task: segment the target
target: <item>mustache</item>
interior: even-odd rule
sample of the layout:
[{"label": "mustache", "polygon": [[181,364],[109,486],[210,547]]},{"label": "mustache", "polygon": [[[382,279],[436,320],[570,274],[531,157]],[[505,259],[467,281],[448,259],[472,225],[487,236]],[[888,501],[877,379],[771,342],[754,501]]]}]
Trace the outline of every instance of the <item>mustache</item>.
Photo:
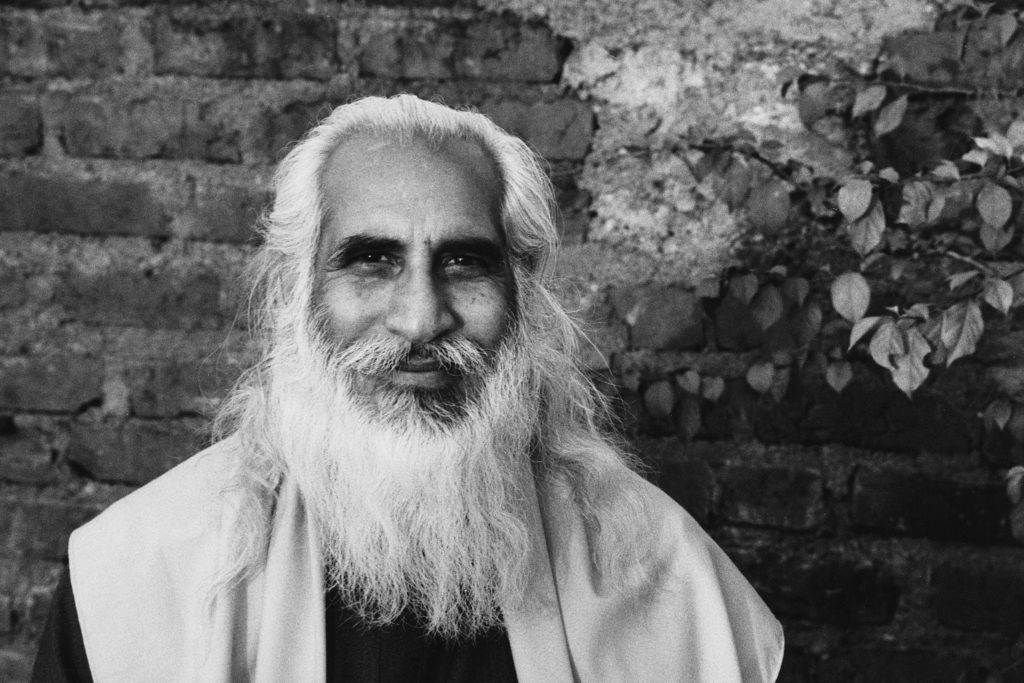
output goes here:
[{"label": "mustache", "polygon": [[378,336],[356,341],[344,348],[330,353],[331,364],[338,369],[370,376],[386,376],[394,373],[407,361],[433,361],[438,363],[443,371],[453,375],[471,376],[483,374],[489,366],[491,354],[479,345],[463,337],[457,337],[419,344],[393,337]]}]

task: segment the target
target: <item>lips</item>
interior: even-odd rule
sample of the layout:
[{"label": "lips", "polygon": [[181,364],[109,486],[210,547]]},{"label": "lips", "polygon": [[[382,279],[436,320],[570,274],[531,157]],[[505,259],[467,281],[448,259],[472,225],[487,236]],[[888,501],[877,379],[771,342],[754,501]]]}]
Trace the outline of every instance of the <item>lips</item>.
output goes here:
[{"label": "lips", "polygon": [[434,372],[440,370],[442,366],[438,360],[431,358],[407,358],[398,365],[397,370],[401,372],[408,372],[419,373]]}]

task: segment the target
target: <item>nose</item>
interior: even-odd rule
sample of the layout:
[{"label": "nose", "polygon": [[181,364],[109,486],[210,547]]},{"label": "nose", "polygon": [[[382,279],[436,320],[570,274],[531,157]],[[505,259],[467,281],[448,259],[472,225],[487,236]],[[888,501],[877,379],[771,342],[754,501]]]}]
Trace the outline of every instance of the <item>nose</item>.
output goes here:
[{"label": "nose", "polygon": [[390,332],[414,344],[430,342],[451,331],[456,326],[456,319],[450,305],[446,291],[429,270],[409,269],[401,277],[393,295],[386,322],[387,327]]}]

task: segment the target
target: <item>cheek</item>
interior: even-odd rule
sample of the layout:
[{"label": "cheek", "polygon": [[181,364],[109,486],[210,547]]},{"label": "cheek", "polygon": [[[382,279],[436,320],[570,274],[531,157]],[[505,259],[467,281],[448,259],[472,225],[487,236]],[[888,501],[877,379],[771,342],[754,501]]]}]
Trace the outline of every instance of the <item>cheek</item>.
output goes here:
[{"label": "cheek", "polygon": [[462,320],[463,333],[467,338],[489,349],[497,347],[508,328],[511,303],[505,287],[497,283],[488,283],[471,287],[455,296],[454,306],[458,317]]},{"label": "cheek", "polygon": [[356,289],[338,282],[326,284],[319,293],[319,303],[327,323],[327,329],[335,340],[345,345],[359,338],[376,325],[379,317],[379,306],[374,305],[374,297]]}]

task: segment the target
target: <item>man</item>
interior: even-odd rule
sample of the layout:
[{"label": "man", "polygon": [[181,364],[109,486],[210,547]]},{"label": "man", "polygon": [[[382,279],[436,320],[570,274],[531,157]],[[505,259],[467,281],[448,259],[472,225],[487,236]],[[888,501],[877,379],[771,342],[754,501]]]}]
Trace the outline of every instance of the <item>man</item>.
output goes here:
[{"label": "man", "polygon": [[763,681],[776,677],[782,654],[781,627],[725,555],[678,505],[634,474],[623,451],[604,431],[606,404],[577,365],[578,332],[548,290],[556,241],[550,186],[530,149],[481,116],[401,96],[365,99],[338,108],[293,149],[278,168],[275,202],[254,264],[263,359],[240,382],[217,416],[221,441],[118,503],[71,536],[70,589],[59,595],[36,669],[71,676],[84,669],[99,681],[234,680]]}]

